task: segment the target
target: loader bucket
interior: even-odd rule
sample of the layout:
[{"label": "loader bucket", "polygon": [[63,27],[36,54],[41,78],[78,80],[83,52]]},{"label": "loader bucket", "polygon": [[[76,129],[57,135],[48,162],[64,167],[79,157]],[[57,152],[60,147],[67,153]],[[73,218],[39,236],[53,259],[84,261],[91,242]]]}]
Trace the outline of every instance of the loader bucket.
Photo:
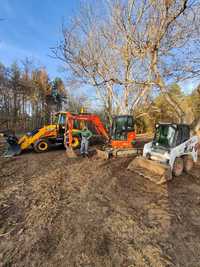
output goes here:
[{"label": "loader bucket", "polygon": [[166,182],[167,181],[172,179],[172,173],[170,167],[164,164],[151,160],[148,159],[144,157],[137,157],[128,165],[127,169],[137,173],[142,176],[157,184],[162,184]]},{"label": "loader bucket", "polygon": [[74,148],[68,147],[66,150],[66,154],[68,158],[77,158],[77,156],[74,150],[72,149]]},{"label": "loader bucket", "polygon": [[9,144],[8,142],[5,152],[3,153],[3,157],[12,157],[20,154],[21,153],[21,149],[19,145],[17,144]]},{"label": "loader bucket", "polygon": [[9,134],[8,133],[4,133],[4,137],[6,141],[7,145],[5,149],[5,152],[3,153],[3,157],[12,157],[20,154],[21,152],[21,148],[19,144],[18,143],[18,139],[13,133]]}]

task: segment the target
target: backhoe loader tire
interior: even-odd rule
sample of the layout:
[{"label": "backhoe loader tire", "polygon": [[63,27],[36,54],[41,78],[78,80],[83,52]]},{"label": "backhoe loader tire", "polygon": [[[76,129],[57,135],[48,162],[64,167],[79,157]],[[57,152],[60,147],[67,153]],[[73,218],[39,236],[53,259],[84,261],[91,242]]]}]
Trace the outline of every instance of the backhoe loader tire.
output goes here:
[{"label": "backhoe loader tire", "polygon": [[75,149],[79,147],[80,147],[80,141],[78,137],[76,136],[75,135],[72,139],[72,148]]},{"label": "backhoe loader tire", "polygon": [[174,162],[173,170],[172,171],[173,175],[178,177],[179,176],[183,173],[184,167],[184,163],[182,158],[181,157],[177,157]]},{"label": "backhoe loader tire", "polygon": [[194,162],[191,156],[187,156],[187,155],[183,157],[184,167],[184,171],[187,173],[189,173],[193,167],[194,166]]},{"label": "backhoe loader tire", "polygon": [[35,151],[38,153],[40,153],[48,151],[49,147],[49,143],[48,140],[42,139],[40,139],[36,141],[33,146]]}]

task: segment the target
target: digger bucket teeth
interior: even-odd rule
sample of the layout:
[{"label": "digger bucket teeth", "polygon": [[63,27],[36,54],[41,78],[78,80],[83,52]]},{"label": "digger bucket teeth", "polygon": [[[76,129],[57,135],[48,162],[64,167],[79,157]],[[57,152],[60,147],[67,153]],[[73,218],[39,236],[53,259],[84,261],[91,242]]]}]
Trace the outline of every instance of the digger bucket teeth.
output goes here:
[{"label": "digger bucket teeth", "polygon": [[132,171],[144,177],[157,184],[162,184],[172,179],[172,173],[170,167],[164,164],[154,161],[147,159],[143,157],[137,157],[129,164],[127,168]]},{"label": "digger bucket teeth", "polygon": [[67,148],[66,153],[67,157],[70,158],[77,158],[77,156],[74,150],[72,149],[74,148]]}]

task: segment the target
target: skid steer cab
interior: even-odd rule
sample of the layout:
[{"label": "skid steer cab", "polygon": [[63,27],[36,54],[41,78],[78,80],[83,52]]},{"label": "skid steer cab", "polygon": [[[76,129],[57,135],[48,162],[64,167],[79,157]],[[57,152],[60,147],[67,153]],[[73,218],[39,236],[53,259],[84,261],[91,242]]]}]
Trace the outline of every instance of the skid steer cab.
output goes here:
[{"label": "skid steer cab", "polygon": [[[5,136],[8,145],[4,154],[4,157],[9,157],[13,156],[18,155],[23,151],[32,148],[37,152],[44,152],[48,151],[51,147],[65,144],[64,143],[64,135],[66,130],[65,127],[66,116],[66,112],[57,112],[52,117],[51,124],[45,126],[41,128],[34,129],[33,131],[28,132],[20,138],[15,136],[16,135],[11,135]],[[79,130],[77,129],[72,129],[72,146],[75,148],[80,145]]]},{"label": "skid steer cab", "polygon": [[190,129],[189,125],[184,124],[164,123],[160,123],[156,125],[154,138],[153,138],[152,142],[145,144],[143,151],[143,157],[139,157],[132,161],[128,167],[131,170],[137,172],[147,178],[158,184],[164,183],[168,180],[172,179],[172,176],[180,176],[184,172],[189,173],[193,167],[194,163],[197,162],[198,154],[198,146],[199,140],[198,136],[190,136]]}]

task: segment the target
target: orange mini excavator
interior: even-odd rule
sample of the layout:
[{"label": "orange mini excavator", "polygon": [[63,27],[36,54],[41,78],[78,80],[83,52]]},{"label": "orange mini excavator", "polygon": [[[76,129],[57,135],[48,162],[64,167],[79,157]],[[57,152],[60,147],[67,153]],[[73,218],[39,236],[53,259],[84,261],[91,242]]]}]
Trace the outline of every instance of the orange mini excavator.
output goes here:
[{"label": "orange mini excavator", "polygon": [[123,156],[137,153],[137,149],[134,148],[136,137],[134,126],[134,121],[133,116],[129,115],[124,115],[114,116],[112,122],[112,126],[109,132],[101,121],[98,115],[90,114],[73,114],[67,111],[66,122],[66,129],[67,129],[66,133],[68,148],[67,146],[68,156],[74,157],[75,155],[73,151],[72,141],[72,130],[74,126],[74,121],[90,122],[94,127],[97,133],[105,139],[105,144],[99,149],[97,149],[97,153],[100,157],[105,159],[109,158],[113,156],[118,156],[122,155]]}]

